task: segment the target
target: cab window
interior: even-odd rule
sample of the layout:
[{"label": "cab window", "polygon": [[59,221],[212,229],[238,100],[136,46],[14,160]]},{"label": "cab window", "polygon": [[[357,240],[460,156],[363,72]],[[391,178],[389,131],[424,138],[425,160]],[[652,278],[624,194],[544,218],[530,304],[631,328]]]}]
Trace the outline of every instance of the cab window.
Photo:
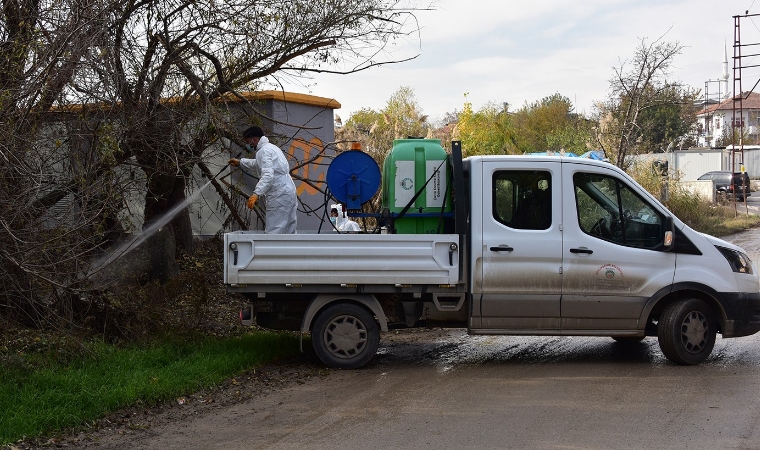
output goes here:
[{"label": "cab window", "polygon": [[546,171],[526,170],[528,171],[499,171],[493,174],[492,186],[493,190],[492,196],[493,200],[492,213],[495,220],[511,228],[527,230],[546,230],[551,226],[552,220],[551,196],[552,186],[550,173]]},{"label": "cab window", "polygon": [[662,243],[664,217],[649,204],[620,180],[608,176],[585,173],[576,173],[573,178],[578,219],[580,227],[585,233],[600,239],[632,247],[655,249]]}]

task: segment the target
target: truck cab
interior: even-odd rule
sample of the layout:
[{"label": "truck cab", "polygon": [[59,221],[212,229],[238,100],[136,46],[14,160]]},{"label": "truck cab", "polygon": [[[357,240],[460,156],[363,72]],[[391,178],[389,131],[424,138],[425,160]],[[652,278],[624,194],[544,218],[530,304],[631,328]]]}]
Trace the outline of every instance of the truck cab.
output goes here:
[{"label": "truck cab", "polygon": [[[464,161],[471,180],[482,180],[483,190],[471,183],[471,274],[472,310],[469,327],[472,334],[539,334],[611,336],[621,340],[639,340],[650,334],[671,342],[663,350],[667,357],[684,365],[704,360],[712,349],[717,329],[727,338],[759,330],[758,277],[748,257],[735,245],[691,230],[625,173],[612,165],[570,157],[494,157],[475,157]],[[679,322],[668,329],[662,326],[663,316]],[[754,307],[743,311],[745,301]]]}]

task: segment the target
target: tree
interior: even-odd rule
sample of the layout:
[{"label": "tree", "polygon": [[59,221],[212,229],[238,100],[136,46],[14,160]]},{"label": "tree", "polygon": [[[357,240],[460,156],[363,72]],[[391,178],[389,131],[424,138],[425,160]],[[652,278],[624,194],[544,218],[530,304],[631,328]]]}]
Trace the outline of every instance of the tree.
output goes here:
[{"label": "tree", "polygon": [[[99,43],[107,39],[109,30],[106,24],[117,2],[43,1],[5,2],[0,18],[0,173],[0,287],[0,317],[33,325],[45,319],[45,311],[57,311],[61,317],[73,318],[74,314],[69,293],[84,290],[82,263],[117,228],[114,204],[119,203],[123,178],[104,162],[109,158],[94,157],[105,150],[106,143],[83,138],[81,134],[90,124],[83,120],[79,126],[54,121],[63,117],[77,116],[77,112],[66,113],[61,106],[83,60],[87,59]],[[68,136],[81,141],[77,152],[68,153]]]},{"label": "tree", "polygon": [[697,99],[698,91],[686,90],[675,87],[661,91],[662,103],[642,110],[640,117],[640,124],[641,132],[640,147],[651,152],[663,152],[673,148],[687,139],[690,131],[696,122],[696,113],[698,108],[695,103]]},{"label": "tree", "polygon": [[614,71],[614,76],[610,81],[610,100],[599,106],[598,117],[600,124],[597,136],[598,142],[613,162],[621,168],[627,167],[627,156],[654,150],[659,150],[683,136],[693,123],[693,101],[697,93],[675,81],[671,80],[669,70],[676,56],[681,53],[683,46],[677,42],[666,42],[659,40],[650,43],[644,37],[636,49],[630,64],[625,60]]},{"label": "tree", "polygon": [[[227,151],[218,144],[223,136],[236,141],[240,136],[226,103],[246,101],[239,93],[263,86],[281,86],[283,81],[307,78],[318,71],[349,74],[394,61],[388,51],[394,39],[414,33],[413,9],[395,0],[283,0],[203,2],[188,0],[153,0],[117,2],[45,1],[7,2],[0,24],[0,116],[4,125],[0,141],[3,198],[0,243],[1,283],[6,294],[0,305],[0,314],[28,317],[34,323],[52,303],[74,305],[88,287],[87,260],[121,224],[116,215],[123,213],[124,195],[144,193],[146,225],[185,203],[189,176],[195,165],[210,176],[204,162],[212,149]],[[193,243],[186,209],[165,228],[167,238],[181,250],[190,251]],[[253,125],[263,119],[251,104],[243,121]]]},{"label": "tree", "polygon": [[365,108],[351,115],[345,125],[336,131],[336,139],[342,142],[341,149],[350,148],[350,141],[356,141],[361,142],[365,151],[372,155],[380,165],[392,147],[393,140],[411,137],[427,137],[431,131],[428,122],[428,116],[423,113],[414,95],[413,88],[402,86],[395,92],[391,96],[382,110],[376,111],[370,108]]},{"label": "tree", "polygon": [[474,112],[471,102],[465,102],[457,124],[454,130],[454,138],[462,141],[462,147],[463,155],[500,154],[514,154],[516,150],[516,144],[513,131],[512,118],[508,110],[510,105],[506,104],[489,103],[479,110]]},{"label": "tree", "polygon": [[456,128],[456,136],[463,141],[463,151],[467,154],[523,154],[550,150],[574,152],[586,152],[590,138],[591,121],[573,113],[572,102],[559,94],[554,94],[531,104],[526,104],[515,112],[510,112],[508,103],[489,103],[475,113],[470,103],[466,102]]},{"label": "tree", "polygon": [[590,138],[590,121],[573,112],[573,106],[571,100],[557,93],[530,104],[526,104],[514,114],[515,144],[520,153],[527,153],[563,150],[580,154],[588,150]]}]

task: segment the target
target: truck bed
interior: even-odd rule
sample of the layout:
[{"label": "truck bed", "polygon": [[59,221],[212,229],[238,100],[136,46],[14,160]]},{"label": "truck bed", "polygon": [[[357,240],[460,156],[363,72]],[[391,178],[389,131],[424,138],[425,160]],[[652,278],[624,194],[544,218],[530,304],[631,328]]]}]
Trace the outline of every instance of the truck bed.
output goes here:
[{"label": "truck bed", "polygon": [[225,260],[224,283],[239,288],[267,285],[274,286],[337,285],[417,285],[424,284],[447,285],[457,284],[459,280],[459,236],[455,234],[308,234],[284,235],[239,231],[225,234]]}]

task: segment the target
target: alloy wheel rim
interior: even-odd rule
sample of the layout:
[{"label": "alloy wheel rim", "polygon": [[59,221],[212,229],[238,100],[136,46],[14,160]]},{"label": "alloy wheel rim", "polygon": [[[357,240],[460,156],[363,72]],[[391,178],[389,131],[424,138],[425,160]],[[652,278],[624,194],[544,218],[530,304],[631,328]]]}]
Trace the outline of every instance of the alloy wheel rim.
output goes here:
[{"label": "alloy wheel rim", "polygon": [[366,346],[368,334],[364,323],[355,316],[347,315],[342,315],[336,317],[330,321],[325,329],[323,336],[326,348],[334,357],[342,359],[348,359],[353,358],[362,353]]}]

